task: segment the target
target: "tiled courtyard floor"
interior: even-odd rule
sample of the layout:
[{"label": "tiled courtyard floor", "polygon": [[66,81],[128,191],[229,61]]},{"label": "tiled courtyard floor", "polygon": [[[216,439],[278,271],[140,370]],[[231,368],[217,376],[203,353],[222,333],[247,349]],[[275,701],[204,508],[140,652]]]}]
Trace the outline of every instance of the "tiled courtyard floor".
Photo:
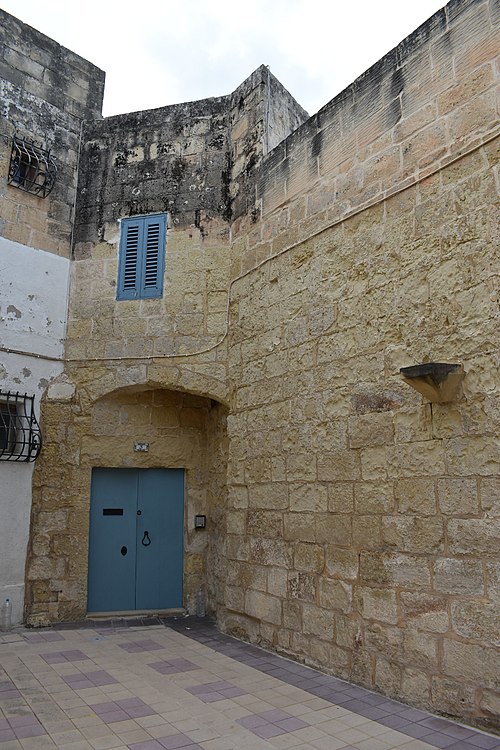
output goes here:
[{"label": "tiled courtyard floor", "polygon": [[270,750],[276,748],[347,750],[432,750],[440,747],[449,750],[500,750],[500,738],[427,714],[222,635],[207,621],[188,618],[175,620],[75,624],[51,630],[19,630],[0,636],[0,750],[45,750],[52,747],[64,750],[240,750]]}]

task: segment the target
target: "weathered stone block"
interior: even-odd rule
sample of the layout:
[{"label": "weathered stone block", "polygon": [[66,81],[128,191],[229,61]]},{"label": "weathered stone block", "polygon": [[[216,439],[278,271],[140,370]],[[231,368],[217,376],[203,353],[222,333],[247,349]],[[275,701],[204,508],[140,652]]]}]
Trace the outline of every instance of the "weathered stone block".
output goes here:
[{"label": "weathered stone block", "polygon": [[354,485],[350,482],[332,482],[327,485],[328,493],[328,510],[335,513],[351,513],[354,509],[354,496],[353,491]]},{"label": "weathered stone block", "polygon": [[383,539],[386,544],[403,551],[422,553],[438,552],[443,548],[444,540],[444,530],[442,521],[438,518],[428,518],[416,517],[387,517],[383,518],[382,531]]},{"label": "weathered stone block", "polygon": [[480,501],[482,510],[489,516],[497,517],[500,516],[500,478],[482,478],[480,482]]},{"label": "weathered stone block", "polygon": [[324,567],[324,551],[323,547],[317,544],[313,544],[304,542],[299,542],[294,545],[294,569],[302,571],[320,573]]},{"label": "weathered stone block", "polygon": [[361,469],[361,478],[366,481],[379,481],[383,482],[387,480],[388,476],[387,464],[388,446],[373,447],[365,448],[360,451]]},{"label": "weathered stone block", "polygon": [[498,475],[500,471],[500,446],[486,437],[478,436],[479,437],[458,438],[447,441],[446,448],[446,461],[449,474],[457,476],[483,476]]},{"label": "weathered stone block", "polygon": [[288,594],[291,599],[299,599],[303,601],[316,602],[317,580],[317,576],[309,573],[301,572],[288,572]]},{"label": "weathered stone block", "polygon": [[457,515],[461,516],[473,514],[477,514],[479,509],[477,486],[477,482],[475,479],[455,478],[438,479],[437,485],[439,505],[441,512],[447,515]]},{"label": "weathered stone block", "polygon": [[289,600],[284,600],[282,604],[283,610],[283,623],[284,627],[290,630],[294,633],[302,633],[302,608],[300,602]]},{"label": "weathered stone block", "polygon": [[[246,513],[246,533],[255,536],[260,537],[277,538],[283,536],[283,519],[282,514],[274,511],[258,510],[248,510]],[[228,531],[230,531],[230,520],[231,516],[229,512],[227,515]],[[235,532],[237,533],[245,533],[244,532]]]},{"label": "weathered stone block", "polygon": [[347,614],[351,611],[352,605],[352,587],[343,582],[322,577],[319,580],[319,603],[321,607],[331,610],[340,611]]},{"label": "weathered stone block", "polygon": [[369,584],[382,584],[394,587],[405,587],[430,586],[430,574],[429,563],[425,558],[398,554],[360,552],[360,581]]},{"label": "weathered stone block", "polygon": [[225,586],[224,595],[224,601],[227,608],[231,610],[235,610],[240,612],[244,612],[245,604],[245,591],[241,588],[233,586]]},{"label": "weathered stone block", "polygon": [[287,479],[290,481],[310,481],[316,479],[316,465],[315,456],[306,453],[288,456],[286,460],[287,470]]},{"label": "weathered stone block", "polygon": [[484,690],[480,702],[480,708],[485,712],[495,717],[495,722],[498,723],[498,717],[500,714],[500,692],[495,692],[488,690]]},{"label": "weathered stone block", "polygon": [[245,523],[245,512],[242,510],[228,510],[226,517],[226,524],[227,532],[233,534],[244,534],[246,526]]},{"label": "weathered stone block", "polygon": [[455,554],[478,555],[483,555],[487,557],[498,555],[500,552],[500,519],[450,519],[447,525],[447,529],[450,551]]},{"label": "weathered stone block", "polygon": [[453,679],[449,677],[433,676],[431,679],[431,698],[433,706],[454,716],[462,716],[465,710],[470,711],[472,707],[475,707],[475,691],[471,684],[459,679]]},{"label": "weathered stone block", "polygon": [[402,675],[401,690],[401,694],[406,697],[410,704],[422,708],[428,708],[431,703],[431,694],[430,690],[431,684],[430,676],[426,673],[416,669],[405,668]]},{"label": "weathered stone block", "polygon": [[354,495],[356,512],[363,515],[372,513],[381,514],[391,513],[394,509],[394,491],[392,483],[374,482],[356,482],[354,485]]},{"label": "weathered stone block", "polygon": [[[397,411],[394,416],[394,421],[395,443],[411,443],[415,441],[423,441],[432,439],[432,420],[429,405],[427,405],[415,408],[411,410]],[[425,278],[425,291],[428,296],[428,282]],[[414,287],[411,294],[415,294]]]},{"label": "weathered stone block", "polygon": [[433,479],[425,477],[413,477],[410,479],[399,479],[396,483],[395,487],[398,509],[400,513],[413,513],[421,515],[435,515],[436,511],[436,498],[435,483]]},{"label": "weathered stone block", "polygon": [[249,507],[273,510],[284,509],[288,508],[288,490],[286,484],[278,483],[266,483],[262,484],[253,484],[249,486]]},{"label": "weathered stone block", "polygon": [[473,560],[450,558],[439,558],[434,562],[433,580],[435,589],[445,593],[459,595],[480,596],[484,596],[484,585],[482,563],[478,560]]},{"label": "weathered stone block", "polygon": [[322,609],[312,604],[305,603],[302,608],[303,618],[303,632],[307,635],[314,635],[323,640],[332,641],[334,636],[334,620],[333,613],[327,610]]},{"label": "weathered stone block", "polygon": [[497,650],[480,645],[444,639],[444,674],[453,677],[462,679],[468,682],[480,680],[483,686],[498,690],[500,686],[500,655]]},{"label": "weathered stone block", "polygon": [[392,661],[402,661],[403,655],[403,632],[400,628],[383,624],[379,622],[367,622],[364,627],[363,645],[368,649],[376,654]]},{"label": "weathered stone block", "polygon": [[328,495],[327,488],[323,485],[311,483],[299,484],[292,483],[289,487],[290,506],[290,510],[296,512],[313,511],[326,511],[328,504]]},{"label": "weathered stone block", "polygon": [[283,538],[287,540],[306,541],[312,542],[316,541],[315,524],[315,515],[312,513],[285,513],[283,517]]},{"label": "weathered stone block", "polygon": [[265,565],[275,565],[279,567],[291,567],[292,563],[293,554],[291,546],[287,543],[278,539],[270,539],[250,538],[250,558],[253,562]]},{"label": "weathered stone block", "polygon": [[356,550],[339,547],[333,544],[327,544],[325,550],[325,570],[328,575],[332,577],[346,579],[354,579],[358,576],[359,558]]},{"label": "weathered stone block", "polygon": [[410,628],[437,633],[447,632],[449,628],[449,617],[448,613],[447,600],[443,597],[425,593],[409,592],[401,592],[401,602],[402,616]]},{"label": "weathered stone block", "polygon": [[282,619],[281,600],[273,596],[261,592],[251,591],[246,591],[245,600],[245,611],[251,616],[277,625],[281,625]]},{"label": "weathered stone block", "polygon": [[350,517],[343,514],[325,514],[319,513],[315,515],[315,539],[319,544],[326,543],[332,543],[346,546],[350,544],[351,540],[351,521]]},{"label": "weathered stone block", "polygon": [[267,569],[267,592],[272,595],[285,599],[287,595],[287,591],[288,575],[287,571],[282,568]]},{"label": "weathered stone block", "polygon": [[398,618],[398,611],[395,591],[364,587],[356,587],[355,592],[355,600],[358,611],[363,618],[378,620],[392,624],[397,624]]},{"label": "weathered stone block", "polygon": [[352,519],[352,546],[356,549],[377,549],[381,547],[383,543],[382,536],[382,528],[380,518],[376,516],[354,516]]},{"label": "weathered stone block", "polygon": [[500,646],[500,603],[495,602],[490,604],[485,604],[481,602],[461,601],[454,601],[451,605],[451,618],[453,631],[462,637],[496,646]]},{"label": "weathered stone block", "polygon": [[319,481],[325,481],[334,482],[359,479],[361,474],[359,454],[355,451],[347,450],[339,450],[329,453],[319,453],[317,460],[317,477]]},{"label": "weathered stone block", "polygon": [[403,657],[405,665],[421,668],[434,673],[438,671],[438,661],[437,638],[428,633],[421,633],[408,629],[403,633]]},{"label": "weathered stone block", "polygon": [[368,446],[385,445],[391,445],[394,441],[394,434],[392,414],[387,413],[385,414],[374,413],[361,416],[350,417],[348,421],[349,427],[349,444],[351,448],[359,448]]},{"label": "weathered stone block", "polygon": [[399,696],[401,692],[401,687],[402,671],[401,667],[393,662],[388,661],[379,656],[376,660],[374,684],[380,691],[395,698]]},{"label": "weathered stone block", "polygon": [[387,458],[388,474],[392,478],[409,477],[431,475],[441,475],[445,473],[445,460],[443,447],[441,441],[435,440],[430,441],[414,442],[410,444],[402,444],[388,448]]}]

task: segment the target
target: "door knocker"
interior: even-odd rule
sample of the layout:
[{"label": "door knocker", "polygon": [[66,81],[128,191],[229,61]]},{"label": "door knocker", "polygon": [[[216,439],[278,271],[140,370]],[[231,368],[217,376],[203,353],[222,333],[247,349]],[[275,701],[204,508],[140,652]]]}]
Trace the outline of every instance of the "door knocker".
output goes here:
[{"label": "door knocker", "polygon": [[150,539],[148,531],[145,531],[141,542],[143,546],[149,546],[151,543],[151,539]]}]

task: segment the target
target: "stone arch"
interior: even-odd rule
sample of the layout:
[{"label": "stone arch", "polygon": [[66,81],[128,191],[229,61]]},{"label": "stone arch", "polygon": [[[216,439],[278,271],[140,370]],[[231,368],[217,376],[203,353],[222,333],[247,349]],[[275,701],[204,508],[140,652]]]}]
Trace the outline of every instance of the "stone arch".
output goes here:
[{"label": "stone arch", "polygon": [[215,369],[214,364],[186,366],[141,363],[129,366],[81,368],[73,373],[69,372],[69,376],[78,386],[79,398],[84,409],[94,402],[110,394],[126,388],[161,389],[183,392],[215,400],[229,407],[229,391],[226,381],[225,367],[220,365],[219,377],[211,373]]},{"label": "stone arch", "polygon": [[[186,477],[185,498],[185,558],[184,571],[185,609],[193,611],[197,591],[201,585],[209,589],[209,601],[214,609],[220,599],[216,579],[224,580],[221,574],[226,482],[226,418],[228,410],[209,376],[187,389],[189,378],[175,368],[157,368],[163,372],[148,371],[147,365],[117,371],[87,372],[84,367],[65,380],[65,386],[48,393],[43,406],[43,418],[46,428],[44,455],[35,473],[30,546],[28,558],[26,597],[27,614],[50,621],[81,618],[86,615],[86,596],[91,470],[96,467],[121,468],[184,468]],[[194,531],[194,516],[199,512],[210,518],[209,528],[202,533]],[[134,441],[149,443],[149,452],[134,452]],[[74,391],[67,385],[68,381],[75,385]]]}]

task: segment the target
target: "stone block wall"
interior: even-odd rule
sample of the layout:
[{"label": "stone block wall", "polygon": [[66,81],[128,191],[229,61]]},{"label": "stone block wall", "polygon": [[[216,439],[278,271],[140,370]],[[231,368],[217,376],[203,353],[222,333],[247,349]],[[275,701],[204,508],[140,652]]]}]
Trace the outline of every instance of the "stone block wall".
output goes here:
[{"label": "stone block wall", "polygon": [[[255,184],[254,170],[266,151],[269,131],[271,138],[287,135],[306,114],[262,65],[229,96],[171,106],[87,123],[84,129],[75,232],[75,245],[67,352],[68,359],[134,357],[169,357],[190,355],[193,366],[210,370],[220,382],[225,378],[223,346],[216,354],[213,347],[224,338],[227,326],[227,294],[234,262],[229,241],[229,222],[246,204],[238,185]],[[116,302],[120,218],[161,212],[168,214],[164,297],[159,300]],[[271,125],[279,117],[279,127]]]},{"label": "stone block wall", "polygon": [[[104,85],[104,73],[87,61],[37,31],[0,10],[0,36],[1,46],[0,69],[1,120],[0,131],[0,235],[27,246],[69,257],[76,191],[77,171],[81,123],[84,118],[100,117]],[[55,185],[49,196],[44,199],[7,184],[13,135],[32,141],[51,152],[57,164],[57,175]]]},{"label": "stone block wall", "polygon": [[[498,75],[498,4],[479,0],[448,5],[263,159],[255,192],[254,215],[235,220],[232,232],[241,262],[231,295],[229,370],[234,399],[228,421],[227,583],[219,620],[223,628],[396,698],[483,724],[496,725],[500,709],[499,589],[500,475],[498,368],[498,114],[495,85]],[[400,380],[399,367],[427,361],[462,362],[467,373],[459,397],[450,404],[430,404]]]},{"label": "stone block wall", "polygon": [[[209,589],[209,607],[221,604],[225,571],[225,517],[227,445],[224,414],[230,398],[227,385],[227,306],[233,261],[229,238],[231,217],[237,209],[231,186],[241,172],[245,182],[266,150],[267,111],[274,112],[283,136],[305,113],[276,81],[273,103],[266,91],[274,79],[263,66],[228,96],[84,123],[80,165],[64,375],[48,389],[43,416],[48,432],[43,458],[35,472],[32,535],[28,569],[27,610],[30,616],[47,620],[76,618],[85,615],[91,467],[147,466],[186,467],[188,480],[185,540],[185,605],[192,611],[194,593],[202,582]],[[121,218],[160,212],[168,215],[164,293],[160,299],[116,300]],[[192,535],[193,513],[207,513],[208,530]],[[152,445],[147,458],[133,452],[133,436]],[[165,409],[149,403],[150,398],[173,400]],[[186,406],[190,398],[197,399],[198,412]],[[62,484],[69,489],[61,497],[56,488]],[[130,391],[132,402],[134,406],[122,406]],[[101,416],[104,426],[96,426],[96,413]],[[205,578],[209,559],[211,575]]]},{"label": "stone block wall", "polygon": [[[88,124],[85,129],[75,231],[75,259],[72,278],[67,353],[69,359],[171,356],[197,352],[214,346],[225,332],[228,277],[230,262],[226,215],[229,210],[227,186],[229,180],[227,100],[220,98],[116,117]],[[168,214],[164,293],[161,299],[116,301],[120,218],[159,212]],[[220,382],[226,376],[213,351],[196,359],[196,364],[208,368]]]}]

